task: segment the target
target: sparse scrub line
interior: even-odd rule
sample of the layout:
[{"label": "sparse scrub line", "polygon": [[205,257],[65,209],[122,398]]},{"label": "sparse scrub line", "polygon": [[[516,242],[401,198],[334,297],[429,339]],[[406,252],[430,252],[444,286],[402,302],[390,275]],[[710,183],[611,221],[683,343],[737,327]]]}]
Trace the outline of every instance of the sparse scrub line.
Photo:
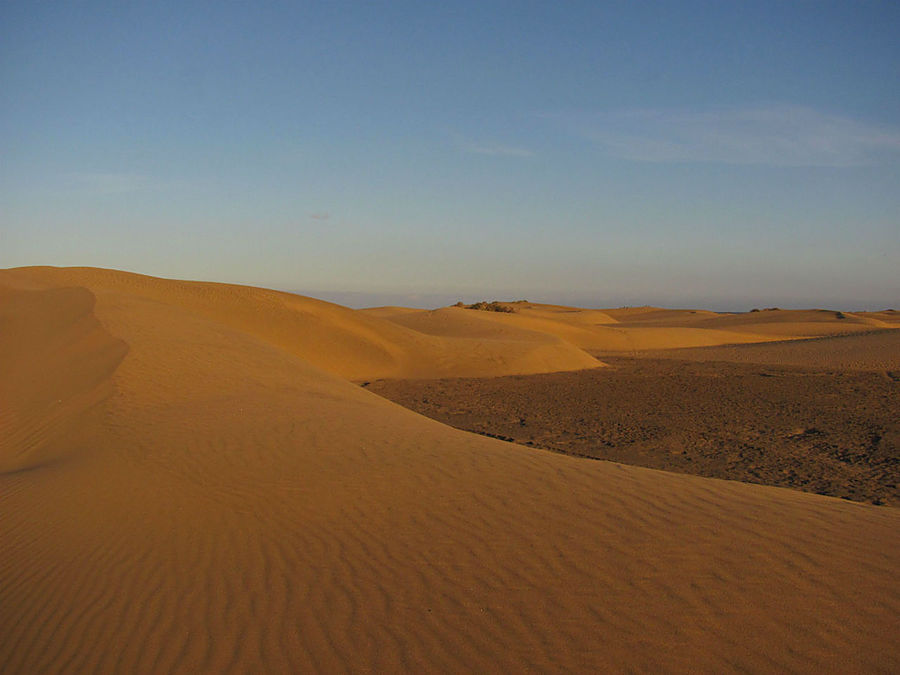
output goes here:
[{"label": "sparse scrub line", "polygon": [[460,301],[453,306],[468,309],[508,313],[514,313],[519,311],[508,304],[523,304],[529,302],[526,300],[518,300],[513,303],[503,304],[495,300],[491,301],[483,301],[467,305]]},{"label": "sparse scrub line", "polygon": [[[776,307],[772,307],[770,308],[766,308],[762,310],[758,308],[754,308],[750,310],[750,313],[754,313],[762,311],[764,312],[775,311],[780,311],[780,308]],[[835,311],[834,314],[835,318],[840,319],[846,319],[847,317],[843,312],[839,311]],[[825,312],[829,312],[832,310],[819,310]],[[886,311],[891,311],[890,309]]]}]

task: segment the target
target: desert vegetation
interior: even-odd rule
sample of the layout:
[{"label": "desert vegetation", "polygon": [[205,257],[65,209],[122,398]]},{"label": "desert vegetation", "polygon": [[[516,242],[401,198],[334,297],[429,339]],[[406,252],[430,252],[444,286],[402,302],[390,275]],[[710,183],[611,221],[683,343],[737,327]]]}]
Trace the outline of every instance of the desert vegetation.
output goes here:
[{"label": "desert vegetation", "polygon": [[[482,301],[467,305],[460,301],[454,306],[473,310],[488,311],[506,313],[514,313],[518,310],[506,304],[501,303],[495,300],[489,301]],[[520,300],[515,303],[524,303],[528,301]]]}]

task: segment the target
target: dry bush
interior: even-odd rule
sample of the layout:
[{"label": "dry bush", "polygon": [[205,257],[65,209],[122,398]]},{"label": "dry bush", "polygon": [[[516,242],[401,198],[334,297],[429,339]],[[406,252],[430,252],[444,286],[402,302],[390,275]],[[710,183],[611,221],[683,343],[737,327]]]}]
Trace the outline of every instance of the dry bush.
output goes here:
[{"label": "dry bush", "polygon": [[[492,302],[482,301],[470,305],[466,305],[464,308],[485,311],[489,311],[507,313],[514,313],[516,310],[511,307],[502,304],[495,300],[491,301]],[[456,306],[460,306],[459,302]]]}]

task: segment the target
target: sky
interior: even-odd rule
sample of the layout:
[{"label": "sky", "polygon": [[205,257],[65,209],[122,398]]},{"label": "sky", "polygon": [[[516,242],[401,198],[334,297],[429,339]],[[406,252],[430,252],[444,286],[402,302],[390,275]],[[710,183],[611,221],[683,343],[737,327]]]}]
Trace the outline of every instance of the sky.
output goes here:
[{"label": "sky", "polygon": [[461,300],[524,299],[601,307],[648,304],[738,311],[763,306],[860,309],[900,306],[900,3],[867,1],[475,2],[18,2],[0,1],[0,267],[83,264],[178,278],[234,282],[295,291],[357,307],[390,304],[430,307]]}]

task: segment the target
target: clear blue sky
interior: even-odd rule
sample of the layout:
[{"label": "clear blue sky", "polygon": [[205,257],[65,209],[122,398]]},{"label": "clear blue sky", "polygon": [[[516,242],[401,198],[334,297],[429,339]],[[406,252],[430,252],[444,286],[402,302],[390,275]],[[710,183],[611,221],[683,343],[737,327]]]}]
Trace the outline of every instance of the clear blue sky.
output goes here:
[{"label": "clear blue sky", "polygon": [[164,276],[238,282],[301,291],[354,304],[443,304],[443,300],[523,297],[598,306],[647,303],[734,309],[763,305],[857,308],[900,305],[900,4],[893,2],[716,2],[388,2],[382,3],[2,2],[0,10],[0,267],[36,264],[105,266]]}]

